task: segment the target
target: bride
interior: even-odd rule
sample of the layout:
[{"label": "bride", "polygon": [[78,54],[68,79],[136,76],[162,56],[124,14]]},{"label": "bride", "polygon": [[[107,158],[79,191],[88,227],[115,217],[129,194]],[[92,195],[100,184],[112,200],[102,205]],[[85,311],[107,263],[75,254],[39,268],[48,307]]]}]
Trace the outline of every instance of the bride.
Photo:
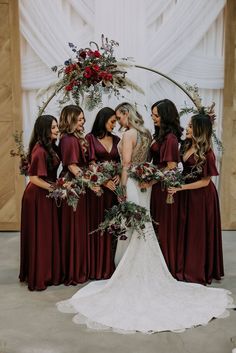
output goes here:
[{"label": "bride", "polygon": [[[57,306],[60,311],[74,313],[73,322],[80,324],[86,324],[88,328],[111,330],[121,333],[133,333],[137,331],[150,334],[155,332],[168,331],[180,332],[188,328],[200,325],[205,325],[213,318],[226,317],[228,313],[227,308],[233,307],[229,291],[217,288],[211,288],[197,284],[181,282],[174,279],[169,272],[162,254],[151,222],[146,224],[144,232],[145,237],[138,237],[137,231],[127,234],[128,240],[118,240],[116,259],[117,267],[112,277],[107,280],[92,282],[82,288],[69,299],[58,303]],[[151,137],[150,133],[144,127],[143,119],[133,106],[128,103],[122,103],[116,109],[117,118],[121,126],[127,128],[118,147],[122,162],[122,170],[121,183],[126,187],[128,200],[145,207],[149,213],[150,195],[150,188],[145,192],[141,192],[137,183],[132,179],[128,178],[127,169],[131,163],[141,163],[147,160]]]}]

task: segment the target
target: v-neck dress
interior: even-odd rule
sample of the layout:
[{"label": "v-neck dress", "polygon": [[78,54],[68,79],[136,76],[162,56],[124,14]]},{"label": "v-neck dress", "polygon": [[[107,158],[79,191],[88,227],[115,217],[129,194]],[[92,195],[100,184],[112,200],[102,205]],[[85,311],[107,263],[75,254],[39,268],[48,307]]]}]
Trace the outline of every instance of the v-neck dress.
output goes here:
[{"label": "v-neck dress", "polygon": [[[178,266],[177,233],[178,216],[177,215],[179,194],[178,193],[174,195],[174,204],[166,204],[167,191],[163,189],[161,183],[159,182],[152,186],[151,202],[151,212],[152,218],[158,223],[158,227],[154,224],[162,252],[170,272],[171,272],[172,276],[176,278]],[[179,147],[177,137],[172,133],[168,133],[162,143],[154,142],[151,146],[151,155],[154,165],[161,169],[166,168],[168,162],[180,162]]]},{"label": "v-neck dress", "polygon": [[[210,284],[213,279],[220,280],[224,273],[223,262],[221,226],[221,221],[218,194],[214,184],[211,180],[208,186],[197,189],[189,190],[185,190],[178,192],[179,196],[179,212],[178,239],[178,279],[181,280],[203,284]],[[217,176],[218,174],[215,163],[215,156],[213,151],[210,149],[206,155],[206,160],[203,166],[202,171],[196,178],[186,180],[186,183],[191,183],[201,179],[202,177]],[[193,153],[186,161],[183,161],[183,174],[188,175],[196,164]]]},{"label": "v-neck dress", "polygon": [[[89,279],[105,279],[110,278],[113,273],[115,268],[114,263],[114,254],[116,242],[110,234],[101,235],[100,233],[95,233],[90,236],[90,249],[89,272]],[[107,210],[117,203],[117,196],[109,189],[103,186],[103,193],[100,197],[95,195],[94,191],[88,191],[87,195],[88,205],[89,231],[97,229],[99,224],[104,220],[105,214],[105,210]],[[90,133],[86,136],[89,146],[89,161],[101,162],[110,161],[119,162],[120,160],[117,145],[120,139],[116,136],[112,134],[113,141],[113,145],[109,153],[102,144],[94,135]]]}]

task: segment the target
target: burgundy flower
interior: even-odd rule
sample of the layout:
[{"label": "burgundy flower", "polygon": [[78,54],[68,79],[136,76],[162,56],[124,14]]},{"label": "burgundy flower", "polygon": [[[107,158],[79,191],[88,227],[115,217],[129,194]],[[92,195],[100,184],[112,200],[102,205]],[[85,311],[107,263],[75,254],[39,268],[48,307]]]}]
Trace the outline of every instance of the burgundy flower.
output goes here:
[{"label": "burgundy flower", "polygon": [[65,182],[63,178],[59,178],[56,183],[59,187],[62,187],[63,186]]},{"label": "burgundy flower", "polygon": [[126,240],[127,238],[127,236],[126,235],[122,235],[118,238],[121,240]]},{"label": "burgundy flower", "polygon": [[98,180],[98,179],[97,175],[93,174],[91,177],[91,181],[93,182],[97,182]]},{"label": "burgundy flower", "polygon": [[87,52],[82,50],[79,54],[80,57],[84,59],[85,59],[87,55],[86,53]]}]

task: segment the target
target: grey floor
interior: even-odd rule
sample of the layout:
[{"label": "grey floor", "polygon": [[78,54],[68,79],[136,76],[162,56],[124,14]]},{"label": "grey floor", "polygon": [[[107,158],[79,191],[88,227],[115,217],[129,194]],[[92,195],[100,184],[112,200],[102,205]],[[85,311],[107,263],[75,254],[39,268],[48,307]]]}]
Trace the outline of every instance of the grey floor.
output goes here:
[{"label": "grey floor", "polygon": [[[73,314],[63,314],[57,311],[55,303],[72,296],[80,287],[67,287],[63,285],[55,287],[50,287],[44,292],[29,292],[26,286],[18,283],[19,259],[19,233],[0,233],[0,353],[133,353],[231,353],[234,345],[231,338],[236,336],[236,311],[231,310],[229,318],[212,320],[207,326],[190,329],[180,334],[168,332],[146,335],[142,334],[126,335],[111,333],[92,332],[83,327],[74,324],[71,320]],[[219,283],[214,282],[214,286],[226,288],[232,291],[236,303],[236,232],[223,232],[225,272],[225,278]]]}]

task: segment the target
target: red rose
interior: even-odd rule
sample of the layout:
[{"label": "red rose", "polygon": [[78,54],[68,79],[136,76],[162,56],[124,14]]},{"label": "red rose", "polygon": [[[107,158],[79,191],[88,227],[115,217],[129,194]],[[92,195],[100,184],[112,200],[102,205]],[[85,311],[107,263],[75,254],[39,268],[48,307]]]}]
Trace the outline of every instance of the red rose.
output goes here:
[{"label": "red rose", "polygon": [[65,90],[67,91],[71,91],[73,87],[70,83],[69,85],[65,86]]},{"label": "red rose", "polygon": [[90,67],[86,67],[85,70],[84,75],[82,75],[86,78],[90,78],[92,75],[92,71]]},{"label": "red rose", "polygon": [[106,77],[106,72],[102,71],[99,73],[99,78],[104,79],[105,75]]},{"label": "red rose", "polygon": [[100,67],[101,66],[94,64],[92,68],[93,68],[93,70],[97,72],[100,71]]},{"label": "red rose", "polygon": [[108,73],[107,73],[104,78],[106,81],[111,81],[113,77],[112,74]]},{"label": "red rose", "polygon": [[97,50],[93,52],[94,56],[98,58],[100,58],[101,55],[99,51]]}]

